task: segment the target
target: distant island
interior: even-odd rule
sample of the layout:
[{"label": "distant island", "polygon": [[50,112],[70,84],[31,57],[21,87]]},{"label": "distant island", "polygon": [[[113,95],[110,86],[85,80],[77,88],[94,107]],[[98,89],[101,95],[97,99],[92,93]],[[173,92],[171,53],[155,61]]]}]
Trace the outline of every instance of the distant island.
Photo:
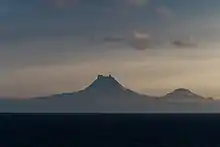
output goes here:
[{"label": "distant island", "polygon": [[191,91],[185,88],[180,88],[173,91],[169,93],[164,96],[156,97],[157,96],[152,96],[141,94],[138,93],[123,86],[112,75],[104,76],[106,75],[98,75],[96,79],[87,87],[83,90],[76,92],[72,93],[68,93],[58,94],[46,97],[40,98],[42,99],[46,99],[64,97],[70,96],[69,97],[73,96],[78,95],[86,97],[98,97],[102,96],[119,97],[124,97],[130,98],[128,97],[141,98],[145,98],[149,100],[154,100],[152,99],[158,100],[177,101],[198,101],[211,100],[215,100],[211,97],[207,98],[202,96],[194,93]]},{"label": "distant island", "polygon": [[157,97],[138,93],[132,90],[125,87],[115,78],[111,75],[106,76],[102,75],[98,75],[96,79],[89,85],[84,89],[77,92],[64,93],[52,95],[51,96],[39,97],[23,100],[9,100],[5,99],[0,101],[0,112],[11,113],[50,113],[220,113],[220,101],[198,95],[185,88],[180,88],[173,91],[163,96]]}]

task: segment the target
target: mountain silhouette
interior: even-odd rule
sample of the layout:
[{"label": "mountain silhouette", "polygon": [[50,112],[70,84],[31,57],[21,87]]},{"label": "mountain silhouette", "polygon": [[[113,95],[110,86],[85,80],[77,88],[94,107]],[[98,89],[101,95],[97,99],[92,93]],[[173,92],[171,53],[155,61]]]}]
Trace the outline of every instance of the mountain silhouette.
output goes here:
[{"label": "mountain silhouette", "polygon": [[80,91],[72,93],[65,93],[49,96],[51,97],[44,97],[40,99],[55,98],[60,98],[64,97],[75,98],[73,97],[82,98],[90,98],[88,99],[95,98],[135,98],[137,99],[140,98],[152,99],[156,97],[149,96],[135,92],[132,90],[128,89],[123,86],[113,77],[111,75],[107,76],[102,75],[98,75],[96,79],[90,85],[84,89]]},{"label": "mountain silhouette", "polygon": [[86,100],[96,98],[97,102],[101,99],[120,99],[124,99],[129,100],[127,99],[131,98],[138,101],[139,100],[151,100],[155,101],[156,100],[169,101],[176,101],[180,102],[185,101],[197,101],[210,100],[214,100],[211,98],[206,98],[202,96],[196,94],[185,88],[180,88],[173,91],[169,93],[164,96],[158,97],[154,96],[150,96],[138,93],[125,87],[112,76],[111,75],[107,76],[102,75],[98,75],[96,79],[87,87],[84,89],[77,92],[67,93],[63,93],[50,96],[37,98],[38,99],[58,99],[63,100],[63,98],[74,99],[82,99]]},{"label": "mountain silhouette", "polygon": [[[190,90],[182,88],[174,90],[174,91],[164,96],[160,97],[156,97],[140,94],[125,87],[113,77],[111,75],[107,76],[102,75],[98,75],[96,79],[89,85],[82,90],[77,92],[64,93],[43,97],[25,100],[10,100],[12,101],[2,100],[0,102],[0,112],[39,112],[47,112],[68,113],[70,112],[79,113],[140,113],[146,112],[147,113],[168,113],[197,112],[220,112],[220,101],[215,101],[211,98],[207,99],[190,91]],[[205,102],[203,100],[211,100]]]},{"label": "mountain silhouette", "polygon": [[127,90],[115,79],[115,78],[110,75],[108,76],[98,75],[97,79],[90,85],[86,88],[85,89],[84,91],[91,92],[95,92],[108,94],[112,93],[123,92]]},{"label": "mountain silhouette", "polygon": [[206,98],[202,96],[198,95],[187,89],[183,88],[180,88],[173,91],[174,92],[169,93],[162,97],[161,98],[161,99],[166,100],[181,101],[192,101],[205,100]]}]

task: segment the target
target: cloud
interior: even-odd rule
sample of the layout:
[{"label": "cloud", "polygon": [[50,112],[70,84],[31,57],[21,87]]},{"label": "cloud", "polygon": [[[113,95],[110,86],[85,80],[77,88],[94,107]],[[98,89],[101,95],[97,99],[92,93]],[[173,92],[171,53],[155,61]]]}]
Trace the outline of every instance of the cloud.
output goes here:
[{"label": "cloud", "polygon": [[175,16],[174,12],[170,9],[168,7],[162,6],[164,7],[160,7],[156,9],[156,13],[161,17],[164,19],[173,19]]},{"label": "cloud", "polygon": [[150,39],[150,35],[146,33],[140,32],[135,31],[134,34],[134,39],[147,39],[145,40]]},{"label": "cloud", "polygon": [[64,9],[68,7],[72,7],[78,5],[80,1],[78,0],[48,0],[46,1],[47,5],[47,6],[58,9]]},{"label": "cloud", "polygon": [[126,0],[126,4],[129,6],[133,6],[137,7],[144,6],[148,4],[149,0]]},{"label": "cloud", "polygon": [[106,42],[120,42],[124,41],[124,38],[120,37],[105,37],[103,40]]},{"label": "cloud", "polygon": [[180,40],[176,40],[170,43],[176,47],[185,48],[187,48],[196,47],[197,45],[197,44],[189,42],[179,41]]},{"label": "cloud", "polygon": [[140,32],[135,31],[133,35],[133,37],[131,41],[130,40],[130,45],[134,48],[138,50],[144,50],[151,47],[151,39],[150,35],[146,33]]},{"label": "cloud", "polygon": [[117,37],[106,37],[102,40],[104,40],[104,42],[115,43],[119,43],[123,44],[122,43],[130,46],[134,48],[135,49],[140,50],[144,50],[150,47],[151,47],[151,38],[149,34],[147,33],[134,31],[131,36]]}]

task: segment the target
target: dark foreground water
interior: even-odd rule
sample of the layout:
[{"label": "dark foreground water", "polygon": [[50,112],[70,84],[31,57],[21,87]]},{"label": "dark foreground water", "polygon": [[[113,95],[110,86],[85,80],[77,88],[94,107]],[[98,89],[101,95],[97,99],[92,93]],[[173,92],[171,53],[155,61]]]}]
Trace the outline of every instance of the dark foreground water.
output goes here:
[{"label": "dark foreground water", "polygon": [[116,147],[193,147],[215,147],[220,146],[220,115],[214,114],[131,114],[107,114],[104,115],[92,114],[19,114],[0,114],[0,147],[58,147]]}]

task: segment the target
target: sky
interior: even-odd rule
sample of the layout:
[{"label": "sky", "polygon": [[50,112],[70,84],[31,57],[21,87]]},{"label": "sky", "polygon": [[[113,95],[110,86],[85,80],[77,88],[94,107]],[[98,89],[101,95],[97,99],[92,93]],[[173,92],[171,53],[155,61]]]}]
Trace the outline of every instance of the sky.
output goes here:
[{"label": "sky", "polygon": [[77,91],[85,87],[93,81],[98,74],[111,74],[124,85],[129,88],[145,94],[154,95],[163,95],[177,88],[188,88],[199,94],[220,98],[220,72],[218,68],[220,61],[219,41],[220,35],[220,0],[214,0],[111,0],[18,0],[0,0],[0,96],[25,97],[48,95],[63,92],[68,92]]}]

